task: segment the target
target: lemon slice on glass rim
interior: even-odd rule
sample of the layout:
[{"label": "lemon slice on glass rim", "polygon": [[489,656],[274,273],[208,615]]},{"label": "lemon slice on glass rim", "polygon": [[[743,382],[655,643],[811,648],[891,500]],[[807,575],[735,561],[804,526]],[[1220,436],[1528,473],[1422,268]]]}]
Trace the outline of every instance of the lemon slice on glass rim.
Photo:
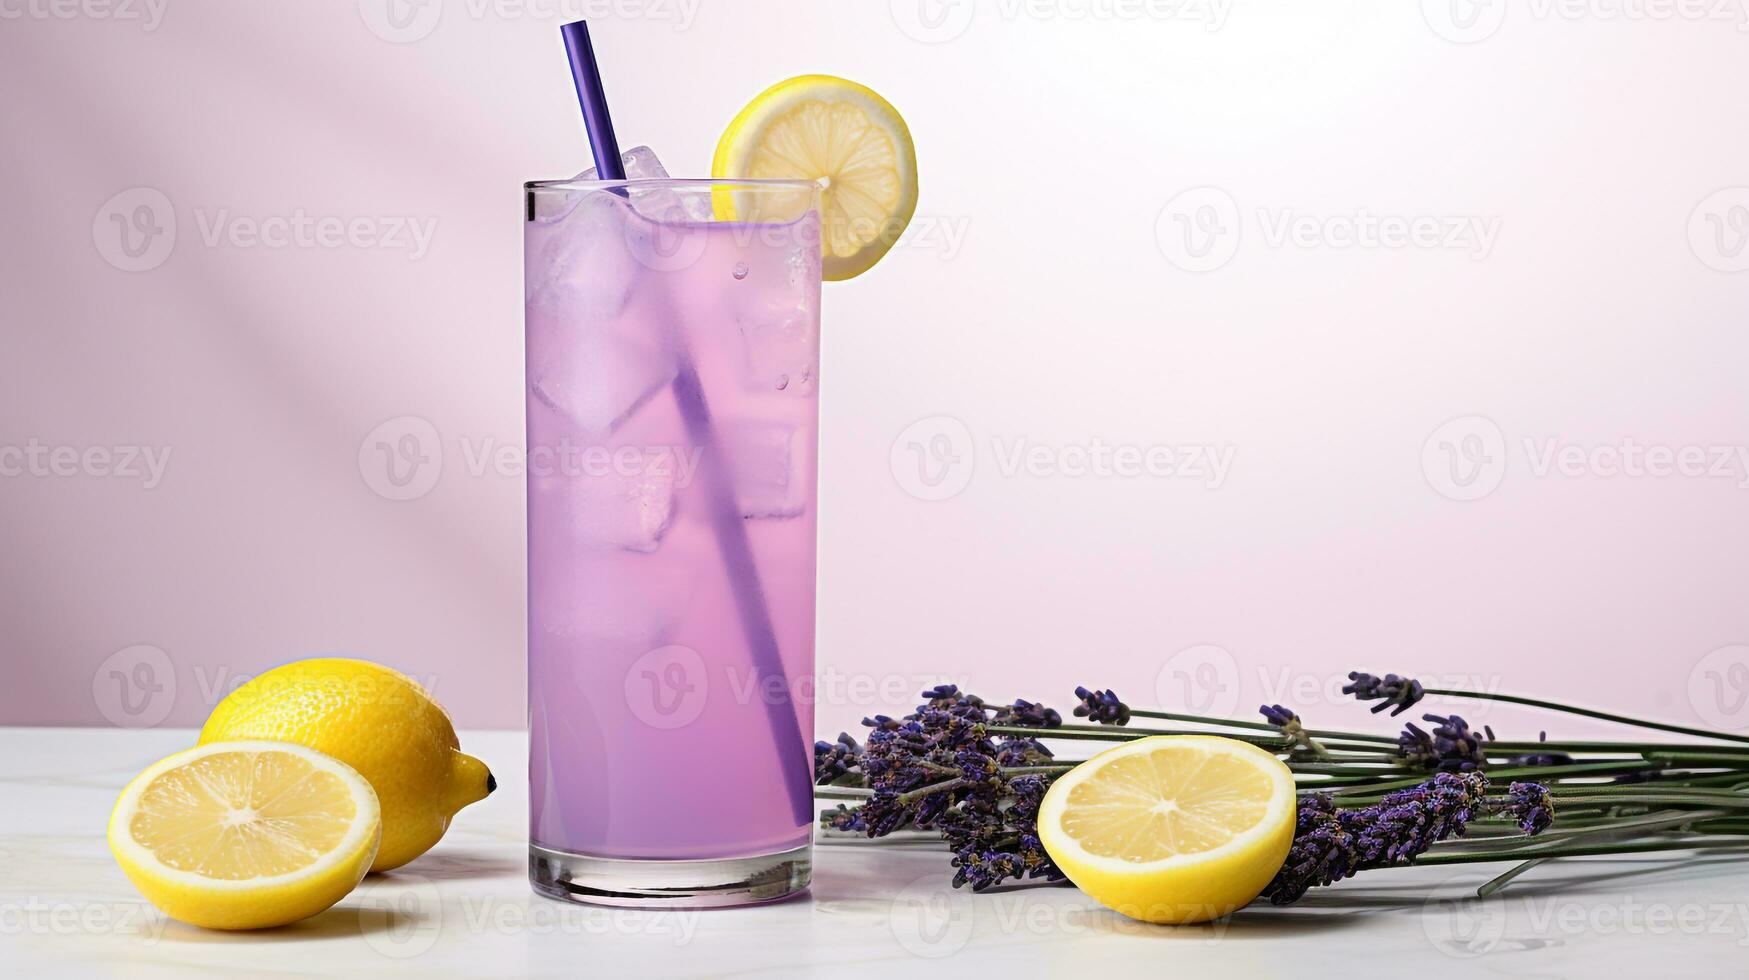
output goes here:
[{"label": "lemon slice on glass rim", "polygon": [[1161,923],[1192,923],[1222,917],[1255,899],[1284,863],[1295,830],[1296,802],[1292,772],[1274,755],[1256,746],[1230,738],[1185,735],[1142,738],[1102,752],[1057,779],[1044,796],[1037,819],[1039,838],[1058,867],[1082,890],[1106,906],[1132,918]]},{"label": "lemon slice on glass rim", "polygon": [[[806,179],[820,184],[823,279],[834,282],[849,279],[869,269],[893,246],[913,216],[919,194],[915,153],[908,127],[895,109],[882,97],[865,86],[833,75],[802,75],[774,85],[753,99],[731,122],[718,143],[712,165],[712,177],[732,179]],[[760,208],[785,208],[770,195],[735,195],[731,191],[713,196],[719,220],[761,221]],[[794,218],[793,204],[776,216],[780,220]]]},{"label": "lemon slice on glass rim", "polygon": [[136,776],[123,791],[113,811],[108,830],[110,848],[127,877],[144,896],[169,916],[195,925],[217,929],[247,929],[286,925],[328,909],[352,890],[367,872],[379,846],[382,828],[379,805],[373,787],[353,769],[335,758],[296,744],[266,741],[215,742],[166,757]]}]

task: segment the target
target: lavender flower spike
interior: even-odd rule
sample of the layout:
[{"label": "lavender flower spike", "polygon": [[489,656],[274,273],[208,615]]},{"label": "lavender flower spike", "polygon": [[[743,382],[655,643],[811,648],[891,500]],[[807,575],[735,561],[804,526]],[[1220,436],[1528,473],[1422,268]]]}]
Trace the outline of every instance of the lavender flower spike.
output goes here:
[{"label": "lavender flower spike", "polygon": [[1342,687],[1342,692],[1362,701],[1381,700],[1370,709],[1374,715],[1390,708],[1393,716],[1400,714],[1420,701],[1425,693],[1421,684],[1416,680],[1389,673],[1382,679],[1370,674],[1359,672],[1350,672],[1348,676],[1351,683]]},{"label": "lavender flower spike", "polygon": [[1555,803],[1547,788],[1540,784],[1525,782],[1515,782],[1511,784],[1504,810],[1513,817],[1522,831],[1529,836],[1539,834],[1552,825],[1555,817]]},{"label": "lavender flower spike", "polygon": [[1423,719],[1436,725],[1431,734],[1412,723],[1407,723],[1404,730],[1398,737],[1398,755],[1418,767],[1446,772],[1468,772],[1487,766],[1486,745],[1494,739],[1491,729],[1485,726],[1480,733],[1471,730],[1465,720],[1458,715],[1442,716],[1427,714]]},{"label": "lavender flower spike", "polygon": [[1087,717],[1092,723],[1123,726],[1128,723],[1131,716],[1130,708],[1122,702],[1112,690],[1103,690],[1091,691],[1084,687],[1076,687],[1075,695],[1081,700],[1081,704],[1073,710],[1073,714],[1080,717]]},{"label": "lavender flower spike", "polygon": [[1294,745],[1294,751],[1309,752],[1321,758],[1328,758],[1328,751],[1308,733],[1299,717],[1292,711],[1279,704],[1260,706],[1259,710],[1267,722],[1280,730],[1284,738]]},{"label": "lavender flower spike", "polygon": [[1354,809],[1335,809],[1327,796],[1317,795],[1301,799],[1294,840],[1282,867],[1263,893],[1274,905],[1291,905],[1313,887],[1331,884],[1368,869],[1410,863],[1438,841],[1464,834],[1469,821],[1485,809],[1487,778],[1477,771],[1463,774],[1443,773],[1415,787],[1386,794],[1373,806]]},{"label": "lavender flower spike", "polygon": [[815,745],[815,783],[826,786],[855,769],[859,765],[862,748],[848,733],[841,733],[835,742],[817,741]]}]

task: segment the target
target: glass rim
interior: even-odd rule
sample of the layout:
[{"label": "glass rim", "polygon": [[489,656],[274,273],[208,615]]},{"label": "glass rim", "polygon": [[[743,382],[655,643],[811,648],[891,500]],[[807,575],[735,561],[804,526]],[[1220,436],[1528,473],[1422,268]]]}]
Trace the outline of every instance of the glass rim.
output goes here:
[{"label": "glass rim", "polygon": [[797,192],[817,192],[823,188],[818,181],[801,178],[680,178],[670,177],[609,180],[590,180],[568,179],[527,181],[523,185],[526,192],[550,192],[652,189],[682,190],[692,188],[703,190],[727,187],[742,188],[755,191],[762,190]]}]

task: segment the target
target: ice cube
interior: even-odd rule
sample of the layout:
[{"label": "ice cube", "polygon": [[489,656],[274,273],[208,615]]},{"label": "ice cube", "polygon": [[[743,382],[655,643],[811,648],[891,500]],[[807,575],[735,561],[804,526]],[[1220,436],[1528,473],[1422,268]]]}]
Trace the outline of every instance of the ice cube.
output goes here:
[{"label": "ice cube", "polygon": [[736,319],[745,352],[748,386],[757,391],[813,392],[819,365],[819,294],[818,219],[811,215],[783,230],[785,247],[748,252],[749,260],[733,269]]},{"label": "ice cube", "polygon": [[616,462],[613,472],[571,476],[569,490],[573,529],[585,544],[645,553],[654,552],[673,521],[676,472],[673,458],[663,460],[660,453],[646,453],[644,463],[631,473],[621,472]]},{"label": "ice cube", "polygon": [[[621,158],[627,179],[637,180],[648,179],[667,179],[669,175],[649,146],[638,146],[624,152]],[[579,202],[593,192],[578,191],[569,193],[551,192],[535,195],[537,210],[533,220],[543,223],[559,221],[566,217]],[[573,177],[574,181],[594,181],[598,179],[597,168],[591,167]]]},{"label": "ice cube", "polygon": [[563,219],[540,230],[540,237],[532,240],[525,275],[526,297],[531,311],[555,321],[584,322],[614,317],[622,310],[643,267],[628,246],[627,222],[633,220],[623,199],[609,193],[599,191],[583,193],[573,208]]},{"label": "ice cube", "polygon": [[808,487],[803,474],[806,446],[801,445],[799,431],[789,424],[763,420],[733,420],[723,426],[723,451],[730,457],[737,500],[743,518],[793,518],[805,512]]},{"label": "ice cube", "polygon": [[752,389],[766,391],[812,392],[816,383],[818,370],[818,320],[811,310],[794,309],[739,316],[737,319],[747,359],[747,383]]},{"label": "ice cube", "polygon": [[672,352],[601,328],[581,328],[569,336],[544,341],[550,351],[532,370],[535,397],[591,436],[607,436],[675,378],[676,362]]},{"label": "ice cube", "polygon": [[[671,187],[633,189],[630,196],[633,207],[641,216],[660,221],[710,221],[712,210],[707,190],[702,188],[683,192]],[[649,146],[637,146],[621,154],[627,180],[667,180],[670,175]],[[580,180],[597,180],[595,168],[591,168],[576,178]]]}]

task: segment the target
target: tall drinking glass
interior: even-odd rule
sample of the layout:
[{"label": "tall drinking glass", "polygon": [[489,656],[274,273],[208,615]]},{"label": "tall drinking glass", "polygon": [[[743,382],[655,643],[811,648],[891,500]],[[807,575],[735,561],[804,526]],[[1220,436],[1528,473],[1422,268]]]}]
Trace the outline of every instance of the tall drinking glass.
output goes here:
[{"label": "tall drinking glass", "polygon": [[805,181],[631,180],[528,183],[525,232],[531,879],[537,892],[568,900],[628,906],[720,906],[774,900],[807,887],[813,821],[811,731],[814,652],[820,265],[818,189]]}]

